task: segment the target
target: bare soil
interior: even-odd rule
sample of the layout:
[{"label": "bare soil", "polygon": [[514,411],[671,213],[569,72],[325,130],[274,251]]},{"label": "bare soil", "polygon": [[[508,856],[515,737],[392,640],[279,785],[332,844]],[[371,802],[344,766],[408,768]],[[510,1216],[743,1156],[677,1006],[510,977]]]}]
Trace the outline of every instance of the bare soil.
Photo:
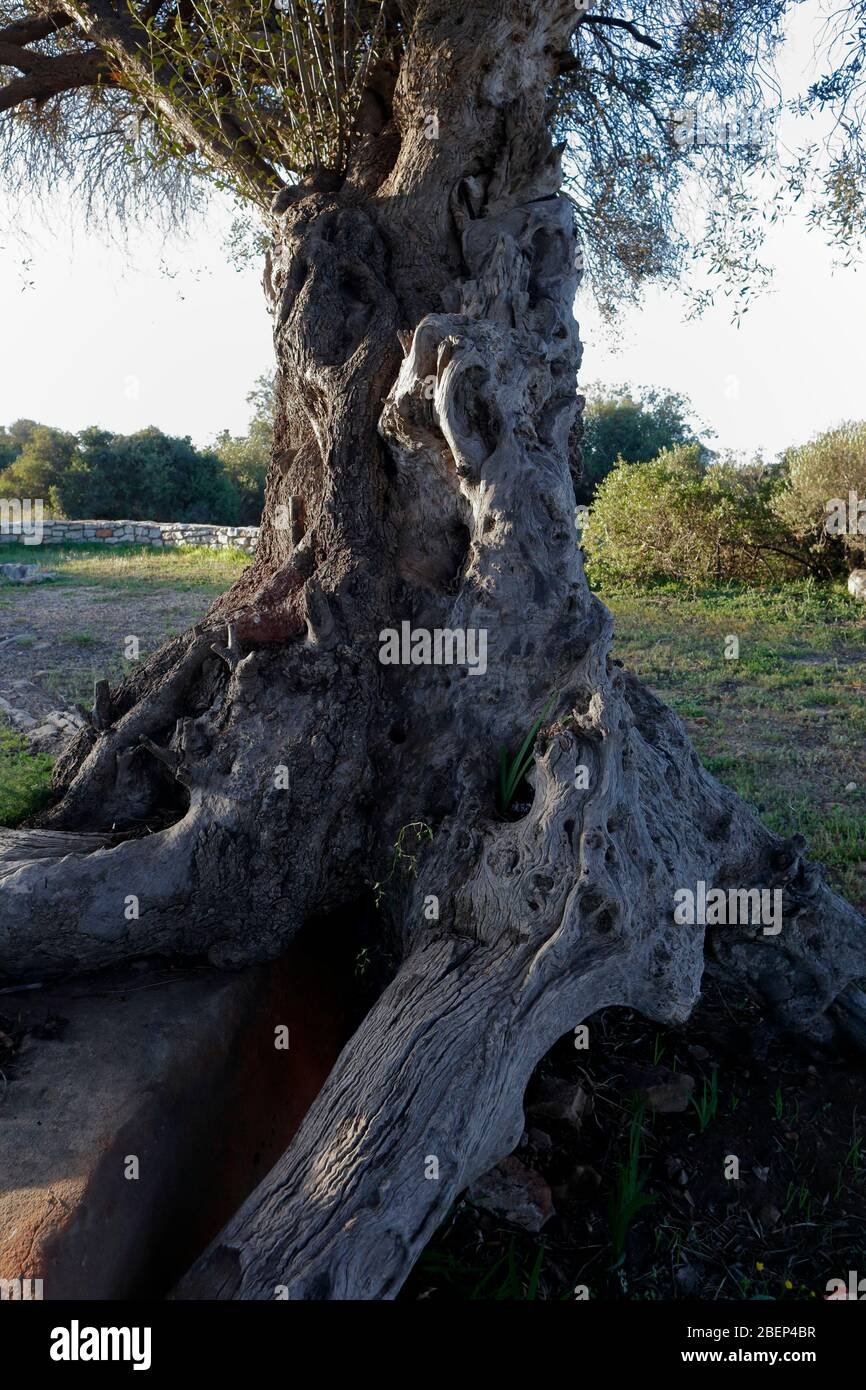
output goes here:
[{"label": "bare soil", "polygon": [[133,589],[47,583],[25,588],[4,587],[0,599],[0,638],[15,637],[0,647],[0,696],[37,717],[53,709],[71,708],[77,702],[90,705],[96,678],[118,679],[132,664],[124,655],[129,636],[138,638],[140,657],[145,657],[173,633],[180,632],[203,617],[211,601],[202,591],[138,586]]}]

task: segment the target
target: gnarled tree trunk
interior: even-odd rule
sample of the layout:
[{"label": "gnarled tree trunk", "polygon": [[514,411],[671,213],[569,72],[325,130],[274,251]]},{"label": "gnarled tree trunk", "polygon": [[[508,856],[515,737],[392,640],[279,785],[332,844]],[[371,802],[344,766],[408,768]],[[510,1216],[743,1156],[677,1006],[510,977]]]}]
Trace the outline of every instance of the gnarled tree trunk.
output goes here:
[{"label": "gnarled tree trunk", "polygon": [[[16,977],[93,967],[147,951],[205,952],[219,964],[273,958],[307,919],[351,904],[384,878],[404,826],[429,827],[414,874],[387,878],[381,924],[403,963],[346,1050],[291,1148],[183,1283],[183,1297],[391,1298],[458,1192],[516,1144],[530,1070],[558,1036],[607,1004],[627,1004],[660,1021],[686,1018],[699,992],[706,956],[765,1000],[788,1025],[815,1038],[861,1033],[863,1012],[853,981],[866,972],[862,919],[825,885],[798,841],[781,841],[701,768],[677,718],[610,657],[611,617],[587,587],[576,542],[571,472],[580,345],[571,307],[580,272],[572,215],[545,123],[545,93],[577,16],[571,0],[482,0],[468,8],[429,5],[396,79],[381,67],[364,104],[350,175],[335,188],[311,180],[277,199],[266,287],[273,309],[281,409],[257,559],[194,632],[168,644],[134,677],[105,697],[57,773],[66,793],[32,831],[0,832],[0,969]],[[719,927],[708,944],[701,928],[675,924],[674,893],[701,881],[724,888],[781,888],[784,930]],[[486,634],[486,664],[383,664],[380,634],[407,622],[414,631]],[[497,750],[515,749],[545,706],[528,806],[497,809]]]}]

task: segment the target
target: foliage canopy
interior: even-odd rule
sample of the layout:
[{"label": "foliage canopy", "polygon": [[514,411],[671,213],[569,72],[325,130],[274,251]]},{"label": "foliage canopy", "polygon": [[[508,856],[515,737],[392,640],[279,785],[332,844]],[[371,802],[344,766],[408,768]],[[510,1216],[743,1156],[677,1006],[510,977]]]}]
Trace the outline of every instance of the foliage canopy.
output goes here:
[{"label": "foliage canopy", "polygon": [[197,450],[189,439],[169,436],[153,426],[126,436],[92,426],[75,435],[23,419],[0,433],[0,454],[9,460],[0,473],[0,496],[42,498],[51,513],[61,516],[167,520],[232,524],[237,520],[240,507],[238,489],[215,452]]},{"label": "foliage canopy", "polygon": [[[375,99],[387,129],[396,74],[412,57],[412,32],[427,22],[439,0],[15,0],[0,0],[0,160],[9,176],[50,193],[60,177],[70,178],[91,206],[181,217],[210,181],[229,188],[266,218],[275,192],[313,170],[340,181],[348,170],[367,102]],[[831,132],[820,161],[811,147],[782,158],[760,122],[733,140],[703,140],[692,133],[715,119],[757,115],[779,103],[772,70],[785,15],[803,0],[607,0],[594,13],[580,0],[569,50],[551,56],[551,124],[566,145],[569,186],[598,297],[609,306],[635,293],[644,280],[678,275],[695,231],[683,219],[684,189],[703,188],[707,215],[699,246],[719,276],[747,283],[758,267],[759,233],[749,176],[771,169],[794,195],[813,192],[812,217],[850,251],[863,232],[866,186],[863,127],[866,0],[841,7],[820,35],[823,75],[791,104],[802,112],[829,111]]]}]

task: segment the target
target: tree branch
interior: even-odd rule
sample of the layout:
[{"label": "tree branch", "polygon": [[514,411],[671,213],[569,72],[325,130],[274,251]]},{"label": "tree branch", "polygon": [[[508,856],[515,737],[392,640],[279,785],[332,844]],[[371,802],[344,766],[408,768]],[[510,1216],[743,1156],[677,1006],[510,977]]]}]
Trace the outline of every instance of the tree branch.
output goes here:
[{"label": "tree branch", "polygon": [[40,53],[30,52],[16,43],[5,40],[0,31],[0,67],[14,67],[23,72],[27,73],[39,71],[40,65],[50,64],[51,59]]},{"label": "tree branch", "polygon": [[74,19],[63,11],[56,11],[51,13],[16,21],[0,30],[0,41],[18,45],[24,45],[44,39],[58,30],[69,26],[74,23]]},{"label": "tree branch", "polygon": [[269,201],[281,185],[281,179],[269,163],[258,153],[253,142],[241,130],[238,138],[227,141],[214,134],[197,115],[198,99],[176,67],[164,59],[159,59],[139,37],[139,29],[134,20],[114,7],[110,0],[65,0],[65,8],[78,21],[85,33],[109,55],[130,79],[130,84],[144,102],[156,110],[184,142],[202,153],[218,168],[234,168],[254,191]]},{"label": "tree branch", "polygon": [[49,58],[41,54],[26,54],[26,61],[21,60],[26,51],[0,41],[0,65],[15,66],[27,75],[12,80],[0,89],[0,111],[8,110],[28,100],[44,101],[55,95],[87,86],[117,86],[108,60],[102,50],[94,47],[82,52],[66,54],[60,57]]},{"label": "tree branch", "polygon": [[36,50],[31,50],[4,38],[4,32],[0,31],[0,66],[15,67],[26,73],[48,72],[58,64],[70,58],[79,57],[77,53],[72,52],[58,56],[52,56]]},{"label": "tree branch", "polygon": [[601,15],[585,15],[580,23],[590,25],[599,25],[620,28],[625,30],[638,42],[655,50],[661,50],[662,44],[639,30],[635,24],[631,21],[616,17]]}]

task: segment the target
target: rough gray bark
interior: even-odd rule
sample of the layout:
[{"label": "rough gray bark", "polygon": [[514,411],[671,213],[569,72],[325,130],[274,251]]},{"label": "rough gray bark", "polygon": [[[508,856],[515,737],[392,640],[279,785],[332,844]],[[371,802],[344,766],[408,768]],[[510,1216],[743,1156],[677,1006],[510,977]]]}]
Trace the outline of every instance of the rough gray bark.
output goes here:
[{"label": "rough gray bark", "polygon": [[[428,6],[387,109],[369,107],[349,178],[336,190],[305,186],[278,199],[266,287],[273,306],[282,409],[258,558],[197,631],[169,646],[101,708],[60,770],[68,789],[36,834],[4,832],[0,845],[0,965],[15,976],[100,964],[145,951],[204,951],[221,963],[273,957],[310,916],[349,905],[385,872],[401,827],[422,821],[434,831],[413,877],[391,880],[382,927],[399,941],[400,970],[347,1049],[289,1151],[190,1274],[182,1296],[271,1298],[282,1285],[292,1298],[391,1298],[458,1191],[515,1145],[528,1074],[557,1037],[605,1005],[626,1003],[656,1020],[684,1020],[699,993],[707,948],[717,967],[767,1001],[787,1025],[819,1040],[862,1031],[862,1002],[851,984],[864,972],[864,921],[825,884],[798,841],[783,842],[701,768],[676,717],[610,658],[611,617],[587,587],[576,544],[570,458],[580,346],[571,306],[580,271],[572,218],[545,126],[544,95],[577,14],[567,0],[483,0],[464,13]],[[673,894],[702,880],[719,887],[783,889],[784,931],[772,939],[755,929],[678,927]],[[486,631],[487,674],[447,665],[383,666],[378,634],[406,620],[415,628]],[[530,809],[518,820],[496,812],[497,749],[516,746],[552,695],[551,713],[538,739]],[[289,791],[274,788],[276,766],[289,767]],[[127,922],[122,905],[136,894],[141,916]]]}]

